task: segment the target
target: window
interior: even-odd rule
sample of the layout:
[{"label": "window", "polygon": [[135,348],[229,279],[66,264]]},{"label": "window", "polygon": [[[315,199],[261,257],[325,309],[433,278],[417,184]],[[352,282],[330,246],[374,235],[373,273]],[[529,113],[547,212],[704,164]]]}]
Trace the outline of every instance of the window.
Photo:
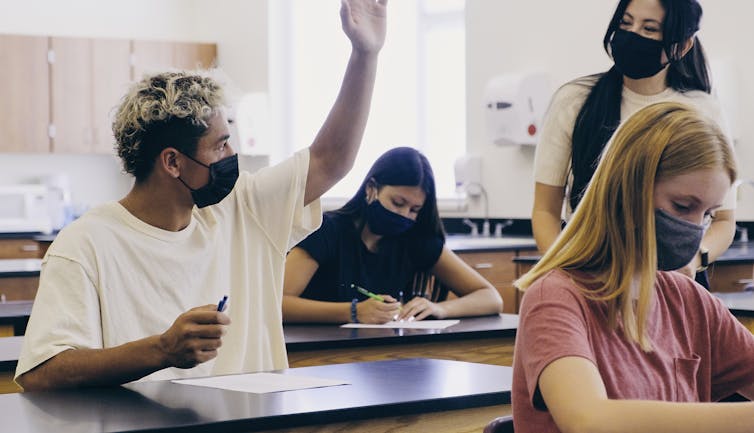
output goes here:
[{"label": "window", "polygon": [[[465,153],[465,41],[463,0],[404,0],[390,2],[388,8],[388,37],[380,57],[378,73],[367,129],[354,167],[350,174],[327,193],[325,197],[349,198],[356,190],[374,160],[386,150],[398,146],[413,146],[427,155],[434,168],[439,197],[454,197],[453,161]],[[340,0],[283,0],[271,2],[271,39],[270,104],[274,119],[272,135],[285,145],[281,157],[309,145],[324,121],[338,92],[350,52],[350,43],[342,31],[338,12]],[[273,155],[271,163],[280,160]],[[285,101],[275,107],[275,101]]]}]

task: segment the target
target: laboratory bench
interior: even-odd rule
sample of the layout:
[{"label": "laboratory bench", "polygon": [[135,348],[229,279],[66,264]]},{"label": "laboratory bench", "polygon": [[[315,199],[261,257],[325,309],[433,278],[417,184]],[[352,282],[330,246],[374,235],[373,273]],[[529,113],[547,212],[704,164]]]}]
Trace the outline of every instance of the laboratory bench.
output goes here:
[{"label": "laboratory bench", "polygon": [[518,315],[501,314],[489,316],[462,318],[458,324],[440,330],[424,329],[342,328],[335,324],[322,325],[316,324],[307,325],[291,324],[284,325],[284,332],[290,367],[333,364],[338,363],[419,357],[447,359],[507,366],[511,366],[516,332],[518,325]]},{"label": "laboratory bench", "polygon": [[[348,384],[342,385],[260,394],[178,384],[171,381],[136,382],[122,386],[93,388],[62,391],[20,393],[0,395],[0,414],[5,429],[18,433],[30,433],[56,431],[77,432],[99,431],[103,432],[172,431],[179,432],[243,432],[301,428],[293,431],[336,431],[337,426],[345,426],[343,431],[376,431],[375,426],[393,425],[392,431],[415,432],[431,431],[436,432],[479,431],[493,418],[510,412],[511,367],[435,359],[401,359],[285,369],[277,373],[340,380]],[[438,416],[445,422],[436,423]]]}]

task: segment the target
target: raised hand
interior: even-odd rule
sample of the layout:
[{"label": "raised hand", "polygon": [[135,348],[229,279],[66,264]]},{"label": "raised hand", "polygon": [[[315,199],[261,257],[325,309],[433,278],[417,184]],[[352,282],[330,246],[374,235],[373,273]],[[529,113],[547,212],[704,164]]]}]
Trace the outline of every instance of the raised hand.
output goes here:
[{"label": "raised hand", "polygon": [[385,41],[386,27],[386,12],[387,0],[342,0],[341,8],[340,12],[343,30],[351,41],[354,50],[365,53],[377,53],[382,47]]},{"label": "raised hand", "polygon": [[218,349],[222,343],[221,339],[226,331],[226,325],[230,324],[230,318],[224,313],[218,312],[216,305],[212,304],[194,308],[182,314],[176,319],[171,327],[160,336],[160,342],[169,367],[190,368],[216,357]]}]

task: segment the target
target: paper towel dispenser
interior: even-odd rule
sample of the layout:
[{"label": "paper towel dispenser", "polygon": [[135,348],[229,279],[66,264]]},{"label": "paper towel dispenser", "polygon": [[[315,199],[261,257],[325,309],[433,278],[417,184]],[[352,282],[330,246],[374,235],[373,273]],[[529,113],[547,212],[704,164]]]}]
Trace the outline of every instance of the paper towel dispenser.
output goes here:
[{"label": "paper towel dispenser", "polygon": [[484,99],[487,135],[490,142],[499,145],[533,145],[537,142],[541,128],[542,120],[552,95],[552,89],[549,77],[543,73],[532,73],[530,74],[512,74],[496,76],[489,81],[485,89]]}]

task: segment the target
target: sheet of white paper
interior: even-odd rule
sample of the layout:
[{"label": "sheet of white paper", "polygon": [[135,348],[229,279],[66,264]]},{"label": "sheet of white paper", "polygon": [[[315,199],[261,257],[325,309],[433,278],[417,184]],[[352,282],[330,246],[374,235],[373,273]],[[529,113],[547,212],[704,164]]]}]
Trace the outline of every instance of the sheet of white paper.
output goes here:
[{"label": "sheet of white paper", "polygon": [[391,321],[384,324],[374,324],[352,323],[351,322],[340,326],[344,328],[395,328],[418,329],[445,329],[458,323],[461,321],[456,319],[457,320],[431,320],[409,321]]},{"label": "sheet of white paper", "polygon": [[250,374],[230,375],[191,379],[181,379],[173,380],[174,383],[207,387],[236,391],[262,394],[276,392],[342,385],[348,384],[348,382],[337,380],[302,376],[271,373],[254,373]]}]

